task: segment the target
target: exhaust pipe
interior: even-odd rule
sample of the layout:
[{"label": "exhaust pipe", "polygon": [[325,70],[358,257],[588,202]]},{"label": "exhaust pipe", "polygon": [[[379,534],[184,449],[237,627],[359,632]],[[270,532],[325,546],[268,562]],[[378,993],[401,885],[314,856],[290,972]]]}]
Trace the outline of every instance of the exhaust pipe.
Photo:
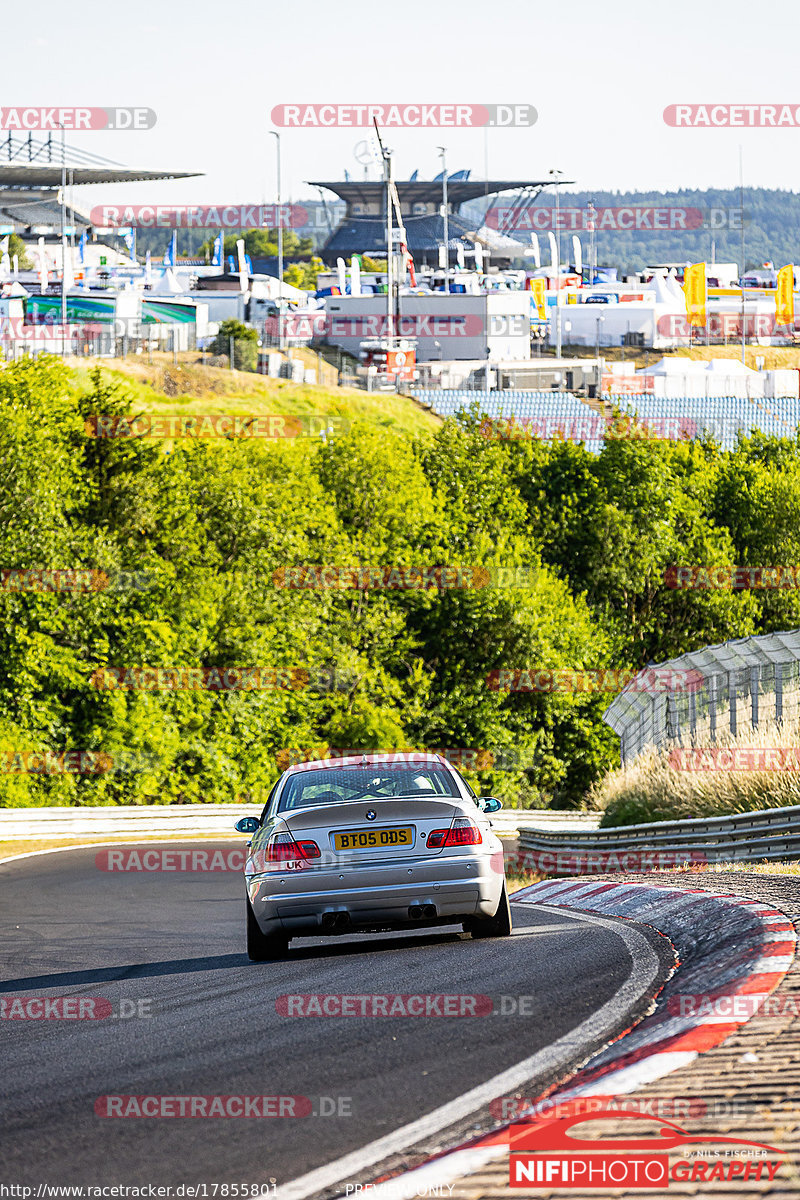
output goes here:
[{"label": "exhaust pipe", "polygon": [[335,932],[343,932],[351,927],[351,920],[349,912],[345,911],[324,912],[321,919],[321,930],[326,933]]},{"label": "exhaust pipe", "polygon": [[438,916],[436,906],[433,904],[426,904],[422,906],[422,915],[424,919],[434,919]]},{"label": "exhaust pipe", "polygon": [[420,920],[423,916],[423,908],[419,905],[411,905],[408,909],[408,915],[411,920]]}]

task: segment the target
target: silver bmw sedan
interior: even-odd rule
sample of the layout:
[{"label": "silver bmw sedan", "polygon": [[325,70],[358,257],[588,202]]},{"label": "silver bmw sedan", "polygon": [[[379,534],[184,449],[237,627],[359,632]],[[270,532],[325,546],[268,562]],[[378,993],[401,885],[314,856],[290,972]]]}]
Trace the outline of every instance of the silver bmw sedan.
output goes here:
[{"label": "silver bmw sedan", "polygon": [[502,845],[487,816],[502,806],[492,797],[478,798],[454,767],[440,754],[400,753],[356,756],[305,763],[289,768],[274,786],[260,819],[246,816],[235,825],[239,832],[252,834],[245,866],[248,956],[260,962],[285,954],[291,937],[357,933],[459,924],[474,937],[509,936],[511,918],[504,873]]}]

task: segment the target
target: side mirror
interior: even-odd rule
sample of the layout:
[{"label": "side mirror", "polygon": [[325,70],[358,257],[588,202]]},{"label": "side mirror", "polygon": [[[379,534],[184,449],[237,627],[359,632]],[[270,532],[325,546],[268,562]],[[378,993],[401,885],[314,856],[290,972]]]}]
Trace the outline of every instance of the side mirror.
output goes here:
[{"label": "side mirror", "polygon": [[248,816],[240,819],[235,826],[236,831],[247,834],[256,832],[260,828],[260,823],[257,817]]},{"label": "side mirror", "polygon": [[483,812],[488,814],[501,810],[503,806],[500,800],[492,797],[481,797],[479,802]]}]

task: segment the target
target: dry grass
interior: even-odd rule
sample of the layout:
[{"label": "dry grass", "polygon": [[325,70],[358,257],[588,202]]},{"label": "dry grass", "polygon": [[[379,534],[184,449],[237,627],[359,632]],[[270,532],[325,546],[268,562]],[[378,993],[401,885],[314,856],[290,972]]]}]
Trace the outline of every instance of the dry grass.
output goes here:
[{"label": "dry grass", "polygon": [[531,870],[518,871],[514,870],[506,870],[507,889],[509,893],[532,885],[550,877],[542,872]]},{"label": "dry grass", "polygon": [[718,862],[711,864],[694,865],[688,864],[672,869],[672,873],[685,874],[712,874],[733,872],[745,874],[796,876],[800,875],[800,861],[796,860],[788,862],[773,862],[766,860],[758,862]]},{"label": "dry grass", "polygon": [[[630,765],[612,770],[589,791],[589,807],[603,813],[601,827],[656,821],[731,815],[754,810],[800,805],[800,770],[679,770],[669,761],[668,752],[650,749],[638,756]],[[719,748],[791,749],[800,746],[800,720],[796,719],[781,724],[765,723],[755,729],[748,727],[733,738],[729,733],[720,735],[716,744]]]},{"label": "dry grass", "polygon": [[71,359],[69,363],[79,387],[89,389],[90,372],[99,366],[104,381],[121,384],[133,397],[133,411],[156,415],[285,415],[308,416],[321,414],[354,420],[365,420],[388,430],[418,434],[433,433],[441,424],[441,419],[423,409],[410,398],[392,393],[371,394],[358,389],[301,383],[201,364],[196,353],[180,355],[176,365],[171,355],[154,353],[152,364],[142,357],[113,360],[113,366],[106,360]]}]

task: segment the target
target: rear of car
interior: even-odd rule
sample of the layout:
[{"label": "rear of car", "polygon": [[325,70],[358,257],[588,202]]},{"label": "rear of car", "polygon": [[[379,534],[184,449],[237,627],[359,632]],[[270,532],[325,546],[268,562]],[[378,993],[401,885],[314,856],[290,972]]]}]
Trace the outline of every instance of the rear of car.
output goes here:
[{"label": "rear of car", "polygon": [[486,930],[507,901],[504,884],[502,845],[475,795],[451,765],[439,755],[379,755],[307,763],[289,769],[275,786],[250,844],[245,868],[249,938],[257,958],[283,951],[291,937],[387,930],[458,923]]}]

